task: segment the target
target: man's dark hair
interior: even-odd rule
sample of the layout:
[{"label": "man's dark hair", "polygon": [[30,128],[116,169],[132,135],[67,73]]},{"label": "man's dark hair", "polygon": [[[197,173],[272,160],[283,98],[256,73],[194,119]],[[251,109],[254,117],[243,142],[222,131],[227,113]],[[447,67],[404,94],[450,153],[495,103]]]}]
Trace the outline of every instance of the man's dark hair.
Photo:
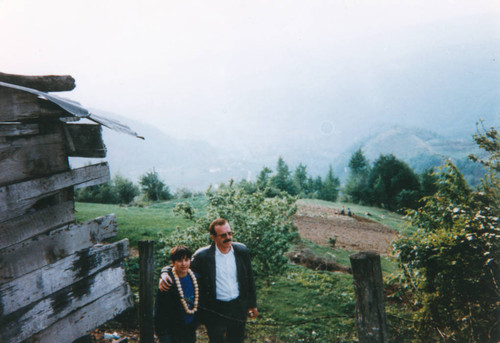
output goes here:
[{"label": "man's dark hair", "polygon": [[222,218],[218,218],[214,220],[213,220],[209,227],[209,231],[211,235],[216,236],[215,227],[216,226],[222,226],[228,223],[228,222],[226,219]]},{"label": "man's dark hair", "polygon": [[183,245],[178,245],[170,250],[170,258],[172,262],[178,261],[182,260],[186,258],[191,259],[192,255],[192,254],[191,250],[187,247]]}]

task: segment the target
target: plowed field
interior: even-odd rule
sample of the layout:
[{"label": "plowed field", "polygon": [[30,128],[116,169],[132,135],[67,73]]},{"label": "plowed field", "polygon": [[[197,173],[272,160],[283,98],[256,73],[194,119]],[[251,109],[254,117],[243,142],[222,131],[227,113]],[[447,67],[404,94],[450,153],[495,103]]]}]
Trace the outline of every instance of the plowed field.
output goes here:
[{"label": "plowed field", "polygon": [[386,226],[366,218],[354,215],[353,216],[341,215],[337,209],[320,206],[300,203],[298,209],[294,222],[298,229],[301,237],[320,245],[329,245],[329,239],[336,237],[336,243],[335,247],[353,251],[372,251],[386,255],[391,251],[391,241],[396,238],[397,232]]}]

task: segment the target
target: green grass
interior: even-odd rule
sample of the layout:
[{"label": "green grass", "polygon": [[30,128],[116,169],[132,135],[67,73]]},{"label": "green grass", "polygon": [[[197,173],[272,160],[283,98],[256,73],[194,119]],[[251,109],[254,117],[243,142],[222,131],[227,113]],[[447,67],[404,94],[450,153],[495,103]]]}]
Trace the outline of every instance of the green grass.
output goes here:
[{"label": "green grass", "polygon": [[[301,266],[290,265],[286,273],[267,280],[257,278],[259,318],[249,321],[247,326],[248,342],[356,342],[356,331],[354,319],[355,304],[352,275],[334,272],[314,271]],[[118,223],[118,239],[129,238],[132,247],[136,247],[138,240],[147,239],[157,240],[158,232],[169,233],[177,227],[186,227],[192,224],[189,220],[183,219],[173,214],[172,210],[180,200],[154,203],[143,207],[124,207],[116,205],[109,205],[82,203],[76,203],[76,217],[79,222],[114,213]],[[381,223],[396,228],[404,222],[400,216],[383,210],[348,204],[343,204],[359,216],[369,211],[373,217],[378,216]],[[321,246],[304,240],[302,244],[319,256],[334,255],[338,263],[350,266],[349,256],[355,252]],[[401,310],[397,304],[386,304],[389,333],[394,337],[397,329],[404,326],[405,322],[397,317],[407,318],[410,314]],[[130,258],[126,261],[127,279],[133,284],[137,284],[138,268],[137,258]],[[384,278],[397,269],[396,262],[383,256],[381,259]],[[207,202],[205,196],[188,200],[201,216],[205,213],[203,209]],[[299,200],[302,202],[331,207],[341,208],[342,204],[311,200]],[[398,342],[411,340],[403,335],[399,335]],[[163,263],[158,260],[156,269]],[[201,341],[206,343],[206,337],[202,337]],[[381,214],[385,214],[385,218],[380,218]],[[137,294],[137,289],[132,287]]]},{"label": "green grass", "polygon": [[[347,266],[350,266],[350,261],[349,256],[358,252],[354,251],[349,251],[347,250],[318,245],[310,241],[302,240],[302,245],[312,250],[316,255],[321,256],[331,257],[332,255],[335,256],[335,261],[340,264]],[[381,256],[381,265],[382,271],[384,275],[388,275],[395,272],[399,270],[398,264],[395,258],[385,256]]]},{"label": "green grass", "polygon": [[97,217],[114,213],[117,221],[118,229],[116,240],[128,238],[132,247],[136,248],[138,240],[145,240],[149,239],[156,240],[160,231],[167,234],[175,230],[177,226],[182,227],[186,227],[193,223],[186,219],[174,215],[172,210],[179,202],[186,201],[190,202],[192,206],[202,214],[206,200],[204,196],[196,198],[153,203],[143,207],[135,206],[125,206],[101,204],[85,203],[76,202],[75,206],[76,218],[78,222],[83,222]]},{"label": "green grass", "polygon": [[315,271],[299,266],[290,266],[289,270],[285,275],[276,277],[268,282],[264,280],[259,280],[258,285],[259,318],[255,321],[250,321],[248,325],[248,333],[250,340],[255,342],[264,341],[264,338],[277,338],[279,342],[349,342],[355,339],[355,331],[354,315],[355,303],[352,282],[352,276],[347,274]]}]

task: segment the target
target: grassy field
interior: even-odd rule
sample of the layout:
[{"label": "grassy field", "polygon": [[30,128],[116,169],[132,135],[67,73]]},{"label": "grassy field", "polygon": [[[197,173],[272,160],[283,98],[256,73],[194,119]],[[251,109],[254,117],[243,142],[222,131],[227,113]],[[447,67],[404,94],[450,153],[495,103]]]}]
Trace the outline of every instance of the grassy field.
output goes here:
[{"label": "grassy field", "polygon": [[[81,222],[112,213],[116,215],[118,229],[117,240],[128,238],[130,242],[130,247],[137,248],[137,241],[148,239],[156,240],[160,231],[166,234],[171,232],[177,227],[188,227],[192,222],[183,218],[174,215],[172,209],[182,200],[173,200],[171,201],[154,203],[141,207],[130,206],[130,207],[116,205],[81,203],[77,202],[75,206],[77,222]],[[193,207],[203,214],[203,210],[206,200],[204,197],[199,197],[181,201],[187,201],[191,203]]]},{"label": "grassy field", "polygon": [[[285,274],[267,280],[257,279],[258,291],[259,317],[248,324],[248,342],[356,342],[356,331],[354,319],[355,303],[352,278],[350,274],[309,270],[301,266],[291,265]],[[115,205],[76,203],[76,214],[78,221],[83,221],[111,213],[115,213],[118,224],[118,239],[129,238],[132,247],[136,247],[140,239],[157,239],[158,232],[169,233],[177,227],[186,227],[193,223],[173,215],[172,210],[179,200],[151,204],[143,207],[123,207]],[[368,211],[382,223],[400,231],[403,223],[402,217],[383,210],[348,204],[343,205],[350,208],[355,214],[362,215]],[[350,251],[317,245],[307,241],[301,243],[319,256],[335,255],[337,262],[348,266]],[[400,325],[400,317],[408,317],[408,313],[399,314],[400,310],[395,304],[387,304],[387,312],[398,316],[388,316],[388,329],[392,337],[398,337],[399,342],[405,341],[398,332]],[[138,271],[137,257],[126,260],[127,276],[135,291]],[[398,268],[394,260],[382,256],[382,266],[385,279]],[[202,214],[207,200],[203,197],[187,200]],[[342,204],[311,200],[300,200],[322,206],[341,208]],[[206,337],[201,337],[200,342],[207,342]]]}]

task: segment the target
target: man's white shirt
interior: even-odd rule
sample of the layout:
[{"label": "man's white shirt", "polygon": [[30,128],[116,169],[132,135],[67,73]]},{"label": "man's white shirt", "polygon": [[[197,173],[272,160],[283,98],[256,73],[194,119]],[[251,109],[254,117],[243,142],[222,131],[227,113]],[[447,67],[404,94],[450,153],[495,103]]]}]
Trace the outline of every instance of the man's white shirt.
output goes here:
[{"label": "man's white shirt", "polygon": [[239,290],[237,276],[236,262],[233,248],[226,254],[221,253],[216,245],[215,259],[216,265],[216,299],[222,301],[230,301],[236,299],[239,295]]}]

